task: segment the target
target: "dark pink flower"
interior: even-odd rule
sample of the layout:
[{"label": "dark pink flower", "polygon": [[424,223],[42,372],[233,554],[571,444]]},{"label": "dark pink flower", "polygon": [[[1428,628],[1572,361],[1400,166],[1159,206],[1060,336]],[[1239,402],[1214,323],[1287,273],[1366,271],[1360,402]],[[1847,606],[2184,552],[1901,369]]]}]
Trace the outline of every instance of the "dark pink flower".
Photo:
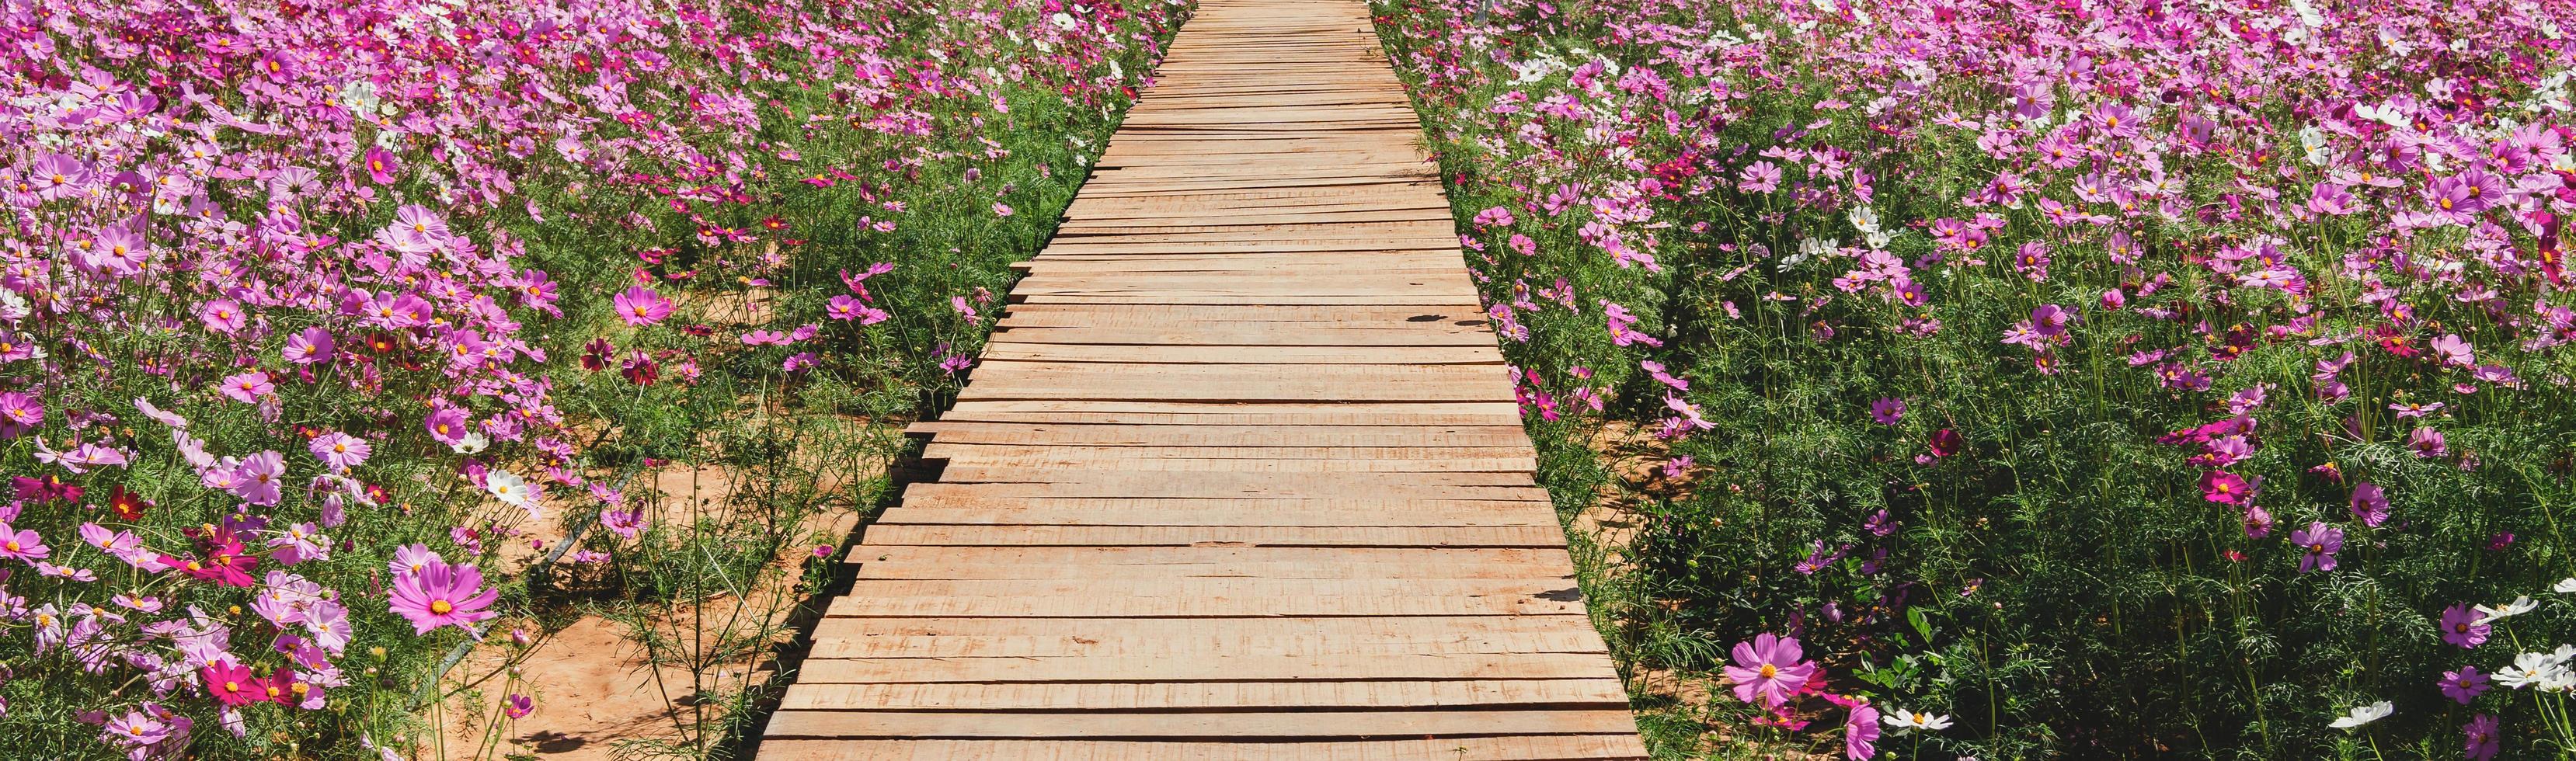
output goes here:
[{"label": "dark pink flower", "polygon": [[1739,700],[1775,707],[1783,705],[1816,674],[1817,666],[1803,660],[1803,650],[1796,638],[1785,638],[1765,632],[1749,642],[1740,642],[1733,648],[1734,664],[1723,668]]},{"label": "dark pink flower", "polygon": [[2468,604],[2456,604],[2445,609],[2440,618],[2441,635],[2447,643],[2467,649],[2474,649],[2488,640],[2492,630],[2490,625],[2482,621],[2483,617]]},{"label": "dark pink flower", "polygon": [[2440,688],[2444,695],[2462,705],[2466,705],[2491,688],[2490,679],[2472,666],[2464,666],[2457,670],[2445,672],[2440,683]]},{"label": "dark pink flower", "polygon": [[452,565],[441,561],[429,563],[416,573],[397,576],[390,590],[389,608],[414,624],[416,634],[424,634],[433,629],[444,626],[470,627],[473,623],[495,617],[497,613],[486,610],[497,598],[499,590],[483,588],[480,570],[471,565]]},{"label": "dark pink flower", "polygon": [[370,146],[363,154],[364,163],[369,176],[375,183],[380,185],[393,183],[401,172],[401,164],[393,154],[378,146]]}]

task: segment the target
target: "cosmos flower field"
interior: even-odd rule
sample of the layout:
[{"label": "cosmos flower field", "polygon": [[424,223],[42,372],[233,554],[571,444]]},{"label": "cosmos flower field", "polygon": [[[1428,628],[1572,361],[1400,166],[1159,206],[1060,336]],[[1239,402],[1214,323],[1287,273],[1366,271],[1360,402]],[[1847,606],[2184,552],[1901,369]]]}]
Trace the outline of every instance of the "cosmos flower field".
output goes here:
[{"label": "cosmos flower field", "polygon": [[1560,503],[1599,531],[1593,601],[1642,691],[1641,720],[1661,753],[1718,757],[2557,759],[2576,753],[2576,388],[2565,222],[2576,212],[2575,5],[2534,2],[2178,2],[2171,0],[1669,2],[1387,0],[1373,6],[1440,155],[1468,248]]},{"label": "cosmos flower field", "polygon": [[[2576,5],[2544,1],[1836,0],[1376,0],[1379,32],[1420,109],[1551,487],[1588,562],[1586,585],[1659,756],[1678,758],[2566,759],[2576,756],[2576,309],[2564,248],[2576,206]],[[569,617],[612,619],[655,664],[715,677],[660,689],[691,708],[619,751],[647,758],[726,758],[775,686],[752,673],[844,541],[828,520],[876,503],[905,444],[899,425],[952,393],[1001,307],[1012,261],[1035,251],[1189,6],[1184,0],[65,2],[0,3],[0,590],[0,755],[54,758],[499,758],[547,694],[518,671]]]},{"label": "cosmos flower field", "polygon": [[[0,3],[0,474],[12,479],[0,512],[0,733],[15,758],[501,758],[499,737],[545,697],[512,669],[456,668],[461,653],[484,648],[511,666],[544,639],[546,619],[588,610],[635,623],[636,647],[663,659],[673,638],[652,635],[673,610],[816,581],[838,537],[804,532],[818,504],[863,505],[903,440],[875,423],[936,399],[975,353],[1013,259],[1032,252],[1187,5],[1161,0],[468,3],[444,0],[225,2]],[[621,751],[678,758],[719,753],[763,684],[687,686],[697,715]],[[675,476],[763,484],[684,504],[654,487]],[[758,656],[771,630],[758,628],[710,648]]]}]

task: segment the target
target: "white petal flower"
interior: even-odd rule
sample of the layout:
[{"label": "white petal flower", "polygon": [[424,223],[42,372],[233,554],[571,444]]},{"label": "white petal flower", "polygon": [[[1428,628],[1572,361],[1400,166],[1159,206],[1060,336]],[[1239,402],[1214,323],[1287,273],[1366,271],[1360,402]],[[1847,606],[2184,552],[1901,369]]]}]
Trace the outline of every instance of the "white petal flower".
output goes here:
[{"label": "white petal flower", "polygon": [[450,447],[458,454],[471,455],[483,451],[489,444],[488,438],[479,432],[468,432]]},{"label": "white petal flower", "polygon": [[2566,679],[2567,668],[2548,653],[2524,653],[2517,656],[2513,666],[2496,671],[2492,676],[2497,683],[2509,688],[2520,689],[2535,687],[2546,689],[2553,683]]},{"label": "white petal flower", "polygon": [[2330,723],[2330,728],[2347,729],[2358,727],[2386,717],[2393,713],[2393,703],[2386,701],[2381,701],[2369,705],[2357,707],[2351,710],[2348,715],[2339,718]]},{"label": "white petal flower", "polygon": [[504,503],[524,509],[529,513],[531,518],[541,518],[536,488],[517,475],[504,471],[494,470],[486,475],[486,489]]},{"label": "white petal flower", "polygon": [[2531,611],[2537,608],[2537,603],[2527,596],[2518,596],[2514,601],[2498,606],[2476,605],[2473,609],[2481,616],[2475,623],[2482,625]]},{"label": "white petal flower", "polygon": [[1900,731],[1914,730],[1933,731],[1949,728],[1952,724],[1951,717],[1926,713],[1918,713],[1903,709],[1897,709],[1890,713],[1882,716],[1882,721],[1887,725]]},{"label": "white petal flower", "polygon": [[2562,594],[2576,594],[2576,577],[2572,577],[2561,581],[2553,586],[2553,591]]}]

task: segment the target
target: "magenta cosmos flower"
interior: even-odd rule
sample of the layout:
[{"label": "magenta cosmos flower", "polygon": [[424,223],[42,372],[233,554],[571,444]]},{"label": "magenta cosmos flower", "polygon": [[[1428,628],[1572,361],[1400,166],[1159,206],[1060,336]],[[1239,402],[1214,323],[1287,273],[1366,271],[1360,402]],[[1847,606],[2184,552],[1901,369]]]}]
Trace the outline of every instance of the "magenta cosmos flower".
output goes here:
[{"label": "magenta cosmos flower", "polygon": [[2204,497],[2207,501],[2231,505],[2243,505],[2251,499],[2252,488],[2243,477],[2231,473],[2213,470],[2205,473],[2200,484],[2204,491]]},{"label": "magenta cosmos flower", "polygon": [[2489,677],[2481,673],[2473,666],[2464,666],[2457,670],[2445,672],[2440,683],[2440,688],[2444,695],[2462,705],[2467,705],[2490,688],[2491,684]]},{"label": "magenta cosmos flower", "polygon": [[2343,531],[2322,522],[2312,522],[2308,527],[2292,532],[2290,539],[2300,550],[2299,569],[2301,573],[2332,570],[2338,566],[2336,555],[2343,545]]},{"label": "magenta cosmos flower", "polygon": [[2462,727],[2464,735],[2464,756],[2467,761],[2487,761],[2494,758],[2500,751],[2500,721],[2492,714],[2479,714]]},{"label": "magenta cosmos flower", "polygon": [[2445,609],[2440,619],[2441,633],[2446,642],[2467,649],[2474,649],[2488,640],[2491,634],[2491,626],[2481,620],[2482,616],[2474,611],[2470,605],[2458,604]]},{"label": "magenta cosmos flower", "polygon": [[453,565],[439,561],[425,564],[418,573],[397,576],[391,588],[390,609],[413,623],[418,635],[442,626],[470,627],[472,623],[496,617],[496,613],[486,610],[497,598],[497,589],[483,589],[480,570],[470,565]]},{"label": "magenta cosmos flower", "polygon": [[232,662],[217,662],[201,668],[201,676],[209,694],[224,706],[235,707],[265,700],[262,681],[253,675],[248,667]]},{"label": "magenta cosmos flower", "polygon": [[401,172],[400,162],[393,154],[380,147],[371,146],[364,152],[364,162],[370,178],[377,184],[389,184],[395,181]]},{"label": "magenta cosmos flower", "polygon": [[673,311],[673,303],[653,290],[642,286],[634,286],[614,296],[612,300],[619,316],[631,325],[640,327],[655,324],[666,318]]},{"label": "magenta cosmos flower", "polygon": [[1734,684],[1734,691],[1739,700],[1749,703],[1759,701],[1773,708],[1782,705],[1816,674],[1816,665],[1803,661],[1802,647],[1796,639],[1762,633],[1750,642],[1740,642],[1733,649],[1735,664],[1724,668],[1725,673]]}]

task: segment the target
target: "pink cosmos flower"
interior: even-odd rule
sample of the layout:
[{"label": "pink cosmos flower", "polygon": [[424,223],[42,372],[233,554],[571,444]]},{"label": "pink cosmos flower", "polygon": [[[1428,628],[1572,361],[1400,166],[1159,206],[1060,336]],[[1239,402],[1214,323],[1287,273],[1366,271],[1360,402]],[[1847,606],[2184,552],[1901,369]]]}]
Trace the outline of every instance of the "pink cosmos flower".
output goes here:
[{"label": "pink cosmos flower", "polygon": [[45,410],[37,396],[24,392],[0,392],[0,439],[13,439],[43,424],[45,417]]},{"label": "pink cosmos flower", "polygon": [[401,172],[400,162],[393,154],[378,146],[370,146],[364,153],[364,164],[370,178],[377,184],[381,185],[393,183]]},{"label": "pink cosmos flower", "polygon": [[87,259],[92,267],[117,277],[128,277],[140,274],[152,255],[152,246],[145,238],[121,224],[110,224],[99,229]]},{"label": "pink cosmos flower", "polygon": [[265,372],[253,371],[231,376],[225,379],[219,389],[220,393],[226,397],[242,403],[252,403],[263,397],[273,394],[276,387]]},{"label": "pink cosmos flower", "polygon": [[2408,445],[2418,458],[2439,458],[2448,455],[2445,438],[2441,432],[2429,427],[2418,427],[2411,432]]},{"label": "pink cosmos flower", "polygon": [[365,440],[340,432],[335,431],[316,437],[308,447],[314,456],[335,472],[344,472],[365,462],[371,456],[372,446]]},{"label": "pink cosmos flower", "polygon": [[825,310],[828,317],[838,320],[858,320],[861,325],[872,325],[890,318],[891,314],[883,310],[868,305],[859,299],[846,295],[836,295],[827,302]]},{"label": "pink cosmos flower", "polygon": [[391,611],[402,616],[414,624],[416,634],[425,634],[432,629],[451,625],[469,629],[472,623],[496,617],[497,613],[486,610],[498,597],[498,589],[484,589],[479,569],[471,565],[451,565],[442,561],[426,564],[418,573],[397,576],[391,587],[389,605]]},{"label": "pink cosmos flower", "polygon": [[505,699],[503,707],[504,713],[508,718],[515,720],[526,716],[533,712],[534,705],[533,700],[527,696],[519,694],[512,694]]},{"label": "pink cosmos flower", "polygon": [[1784,638],[1765,632],[1749,642],[1740,642],[1733,649],[1734,664],[1724,668],[1739,700],[1748,703],[1760,702],[1771,707],[1780,707],[1816,674],[1816,665],[1803,661],[1803,650],[1796,638]]},{"label": "pink cosmos flower", "polygon": [[388,570],[398,576],[419,574],[430,566],[444,563],[444,559],[420,542],[397,548],[388,564]]},{"label": "pink cosmos flower", "polygon": [[427,325],[434,313],[434,309],[430,303],[418,296],[408,293],[397,294],[388,292],[377,294],[369,300],[365,311],[367,324],[390,330],[402,330]]},{"label": "pink cosmos flower", "polygon": [[301,365],[311,365],[330,361],[336,344],[331,332],[318,326],[308,328],[289,337],[282,351],[282,357],[289,362]]},{"label": "pink cosmos flower", "polygon": [[655,324],[666,318],[673,311],[673,303],[654,290],[641,286],[633,286],[612,298],[618,315],[632,326],[646,326]]},{"label": "pink cosmos flower", "polygon": [[425,418],[424,427],[433,438],[441,443],[452,446],[461,442],[470,431],[465,413],[460,409],[451,407],[435,409]]},{"label": "pink cosmos flower", "polygon": [[130,747],[150,746],[170,736],[169,725],[139,710],[133,710],[120,717],[109,720],[102,728],[101,737],[102,741]]},{"label": "pink cosmos flower", "polygon": [[229,335],[237,333],[246,323],[246,317],[243,309],[238,303],[228,299],[220,299],[206,303],[198,308],[197,313],[206,329],[220,334]]},{"label": "pink cosmos flower", "polygon": [[603,510],[599,514],[602,525],[623,538],[631,540],[637,538],[646,523],[638,511]]},{"label": "pink cosmos flower", "polygon": [[2365,525],[2374,528],[2382,525],[2390,515],[2390,504],[2382,488],[2368,482],[2361,482],[2356,485],[2350,499],[2350,512]]},{"label": "pink cosmos flower", "polygon": [[1873,421],[1882,425],[1895,425],[1900,422],[1906,409],[1905,403],[1902,399],[1890,398],[1881,398],[1873,404],[1871,412]]},{"label": "pink cosmos flower", "polygon": [[2290,540],[2300,551],[2299,569],[2301,573],[2332,570],[2338,566],[2336,555],[2341,549],[2343,542],[2343,531],[2322,522],[2312,522],[2308,527],[2291,533]]},{"label": "pink cosmos flower", "polygon": [[1876,752],[1874,742],[1881,736],[1880,721],[1880,712],[1871,705],[1863,704],[1851,707],[1846,720],[1845,749],[1847,758],[1856,761],[1873,758]]},{"label": "pink cosmos flower", "polygon": [[50,556],[50,549],[43,541],[41,536],[34,530],[13,529],[6,521],[0,521],[0,558],[9,558],[31,563]]},{"label": "pink cosmos flower", "polygon": [[258,453],[243,459],[235,471],[235,479],[230,491],[250,504],[262,506],[275,506],[282,497],[281,480],[284,474],[284,455],[272,450]]}]

